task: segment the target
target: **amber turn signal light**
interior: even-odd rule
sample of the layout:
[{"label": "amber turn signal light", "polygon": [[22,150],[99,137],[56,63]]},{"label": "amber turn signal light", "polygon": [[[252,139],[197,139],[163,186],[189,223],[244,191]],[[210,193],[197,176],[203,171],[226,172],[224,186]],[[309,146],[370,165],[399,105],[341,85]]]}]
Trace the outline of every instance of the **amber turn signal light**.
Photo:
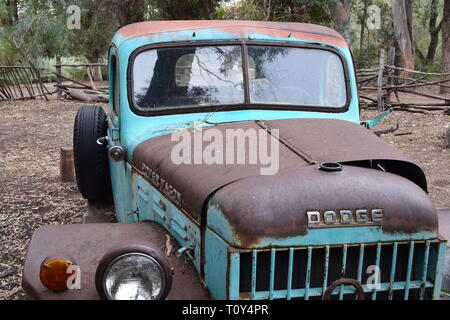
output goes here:
[{"label": "amber turn signal light", "polygon": [[39,276],[42,284],[50,290],[55,292],[62,291],[67,289],[67,281],[71,274],[66,272],[68,268],[73,262],[68,259],[64,258],[45,258],[41,265]]}]

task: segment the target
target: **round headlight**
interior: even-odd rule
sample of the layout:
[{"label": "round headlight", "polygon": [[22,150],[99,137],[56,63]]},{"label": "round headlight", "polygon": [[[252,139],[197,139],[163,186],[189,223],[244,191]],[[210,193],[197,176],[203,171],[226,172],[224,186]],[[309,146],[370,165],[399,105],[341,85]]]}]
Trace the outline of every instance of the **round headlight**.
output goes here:
[{"label": "round headlight", "polygon": [[101,260],[96,273],[96,283],[97,289],[101,297],[105,299],[116,300],[157,300],[164,299],[167,295],[171,286],[172,278],[167,260],[155,250],[148,246],[149,245],[128,245],[114,248],[107,253]]}]

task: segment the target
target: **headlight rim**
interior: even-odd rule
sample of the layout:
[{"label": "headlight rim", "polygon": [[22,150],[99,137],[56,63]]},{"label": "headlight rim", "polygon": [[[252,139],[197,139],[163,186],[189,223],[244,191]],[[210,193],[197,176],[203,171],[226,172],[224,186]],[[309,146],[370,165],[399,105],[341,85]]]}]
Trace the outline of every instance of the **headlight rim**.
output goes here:
[{"label": "headlight rim", "polygon": [[124,254],[123,254],[116,257],[106,266],[105,271],[103,274],[102,282],[103,290],[107,300],[113,300],[108,291],[106,287],[106,280],[108,273],[108,272],[113,265],[121,259],[132,256],[141,256],[149,259],[156,263],[157,266],[162,276],[161,278],[162,282],[162,289],[155,300],[161,300],[161,296],[164,294],[164,290],[166,286],[166,279],[164,271],[161,265],[156,259],[151,256],[150,255],[138,252],[129,252]]},{"label": "headlight rim", "polygon": [[113,262],[126,255],[139,254],[153,259],[159,266],[163,276],[163,288],[157,300],[164,300],[170,291],[172,284],[172,273],[167,258],[154,248],[151,243],[143,241],[139,241],[131,243],[123,244],[114,247],[107,251],[98,264],[95,276],[95,283],[97,291],[101,299],[106,300],[112,300],[106,292],[105,283],[108,268]]}]

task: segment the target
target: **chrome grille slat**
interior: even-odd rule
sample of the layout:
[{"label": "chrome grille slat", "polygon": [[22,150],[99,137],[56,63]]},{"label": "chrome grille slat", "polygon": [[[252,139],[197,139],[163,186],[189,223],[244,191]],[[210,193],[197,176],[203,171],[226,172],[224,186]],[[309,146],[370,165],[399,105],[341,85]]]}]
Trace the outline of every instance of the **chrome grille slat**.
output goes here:
[{"label": "chrome grille slat", "polygon": [[252,282],[251,295],[251,299],[254,300],[256,291],[256,278],[257,274],[256,269],[257,271],[257,251],[255,250],[253,250],[252,255]]},{"label": "chrome grille slat", "polygon": [[428,270],[428,266],[430,247],[430,241],[426,241],[425,248],[424,258],[423,262],[422,279],[422,283],[420,293],[420,300],[423,300],[425,292],[425,287]]},{"label": "chrome grille slat", "polygon": [[311,269],[312,251],[312,247],[308,247],[308,251],[307,266],[306,276],[305,287],[305,297],[304,295],[305,300],[309,300],[309,291],[310,285]]},{"label": "chrome grille slat", "polygon": [[[381,248],[381,243],[377,243],[377,248],[376,257],[375,266],[378,268],[380,266]],[[372,300],[376,300],[377,291],[375,287],[372,291],[372,295],[371,298]],[[378,272],[377,270],[374,272]],[[377,276],[376,274],[375,276]]]},{"label": "chrome grille slat", "polygon": [[287,300],[290,300],[291,298],[292,280],[293,264],[294,250],[293,248],[289,248],[289,258],[288,275],[287,294]]},{"label": "chrome grille slat", "polygon": [[391,300],[392,300],[393,296],[395,276],[396,264],[397,258],[398,244],[396,241],[393,246],[393,250],[391,266],[390,279],[390,286],[388,295],[388,299]]},{"label": "chrome grille slat", "polygon": [[409,248],[408,259],[407,272],[405,284],[404,296],[404,300],[408,300],[409,299],[409,295],[410,285],[411,276],[413,261],[413,256],[415,244],[413,240],[410,244]]},{"label": "chrome grille slat", "polygon": [[[345,278],[346,269],[347,257],[347,246],[348,245],[344,244],[343,249],[342,267],[341,272],[342,278]],[[342,283],[339,288],[339,300],[343,300],[343,294],[344,296],[343,287],[344,286]]]},{"label": "chrome grille slat", "polygon": [[269,295],[269,299],[272,300],[273,298],[274,285],[275,269],[275,264],[276,250],[274,249],[272,249],[270,259],[271,257],[270,268],[270,280]]},{"label": "chrome grille slat", "polygon": [[329,259],[330,250],[330,246],[326,246],[325,250],[324,269],[323,276],[322,295],[323,296],[327,288],[328,277]]}]

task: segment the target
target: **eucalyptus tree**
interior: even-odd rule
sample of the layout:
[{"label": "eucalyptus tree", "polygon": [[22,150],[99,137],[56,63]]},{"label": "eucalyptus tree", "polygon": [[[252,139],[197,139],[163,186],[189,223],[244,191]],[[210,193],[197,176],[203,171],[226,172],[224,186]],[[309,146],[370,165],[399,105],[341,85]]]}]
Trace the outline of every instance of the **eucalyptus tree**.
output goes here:
[{"label": "eucalyptus tree", "polygon": [[20,55],[20,59],[32,64],[35,64],[41,57],[51,57],[60,54],[67,54],[70,50],[67,44],[69,37],[69,33],[65,26],[64,21],[57,13],[58,9],[51,1],[23,0],[19,2],[16,2],[18,10],[17,18],[12,25],[8,24],[4,24],[0,29],[0,39],[9,44]]},{"label": "eucalyptus tree", "polygon": [[427,53],[426,60],[429,64],[433,63],[438,45],[439,38],[439,34],[441,30],[444,20],[442,19],[438,23],[438,18],[439,14],[438,5],[440,5],[441,0],[432,0],[430,4],[429,23],[428,27],[430,35],[430,44]]},{"label": "eucalyptus tree", "polygon": [[392,0],[392,4],[393,26],[395,38],[396,52],[396,59],[395,64],[400,67],[403,67],[407,69],[414,70],[416,53],[413,36],[412,27],[412,0]]},{"label": "eucalyptus tree", "polygon": [[[443,11],[444,11],[443,15],[442,38],[443,39],[442,46],[442,73],[450,73],[450,0],[445,0],[444,7]],[[447,87],[441,87],[441,93],[449,93],[450,89]],[[450,79],[450,76],[446,76],[446,79]]]},{"label": "eucalyptus tree", "polygon": [[152,3],[163,19],[172,20],[207,19],[205,20],[212,19],[215,17],[216,10],[219,8],[223,1],[219,0],[192,0],[188,1],[170,0],[156,0],[152,2]]},{"label": "eucalyptus tree", "polygon": [[243,0],[230,5],[221,7],[218,11],[218,17],[224,19],[242,19],[253,20],[274,21],[295,22],[314,23],[329,26],[333,26],[333,20],[328,5],[328,1],[324,0]]}]

